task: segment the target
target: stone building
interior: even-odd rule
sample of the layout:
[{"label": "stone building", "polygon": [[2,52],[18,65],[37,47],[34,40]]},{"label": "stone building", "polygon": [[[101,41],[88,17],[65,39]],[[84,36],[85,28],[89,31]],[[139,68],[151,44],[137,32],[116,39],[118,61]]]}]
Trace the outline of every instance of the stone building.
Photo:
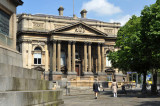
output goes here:
[{"label": "stone building", "polygon": [[95,76],[102,80],[112,80],[114,75],[122,75],[118,71],[114,72],[111,68],[110,60],[109,62],[107,55],[110,51],[117,50],[114,47],[117,35],[118,30],[120,27],[120,23],[110,23],[92,19],[87,19],[86,16],[87,12],[85,9],[81,11],[81,18],[76,17],[75,15],[72,17],[63,16],[64,7],[60,7],[58,10],[59,12],[59,16],[51,15],[37,14],[33,15],[29,14],[21,14],[17,15],[18,22],[17,45],[17,49],[22,53],[23,57],[23,66],[30,69],[39,67],[45,70],[45,77],[49,76],[55,80],[61,80],[62,78],[66,78],[71,79],[77,76],[86,77]]}]

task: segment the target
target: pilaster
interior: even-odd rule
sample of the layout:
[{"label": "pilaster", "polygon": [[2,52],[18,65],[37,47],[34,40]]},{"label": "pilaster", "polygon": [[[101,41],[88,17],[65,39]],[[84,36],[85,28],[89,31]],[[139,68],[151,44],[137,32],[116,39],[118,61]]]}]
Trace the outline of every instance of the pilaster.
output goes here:
[{"label": "pilaster", "polygon": [[56,45],[57,41],[54,40],[53,43],[53,47],[52,54],[53,52],[52,59],[52,68],[53,72],[56,72]]},{"label": "pilaster", "polygon": [[84,46],[84,72],[87,72],[87,43],[85,41]]},{"label": "pilaster", "polygon": [[67,64],[67,68],[68,72],[71,72],[71,42],[69,40],[68,45],[68,53]]},{"label": "pilaster", "polygon": [[61,41],[58,41],[57,50],[57,72],[61,72]]}]

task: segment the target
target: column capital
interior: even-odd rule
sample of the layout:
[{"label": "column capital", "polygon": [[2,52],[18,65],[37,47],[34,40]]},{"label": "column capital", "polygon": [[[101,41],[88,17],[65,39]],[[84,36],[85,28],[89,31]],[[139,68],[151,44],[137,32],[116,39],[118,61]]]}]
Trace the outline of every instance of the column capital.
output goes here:
[{"label": "column capital", "polygon": [[102,46],[105,46],[105,43],[102,43]]},{"label": "column capital", "polygon": [[58,41],[56,40],[50,40],[55,43]]},{"label": "column capital", "polygon": [[88,42],[88,45],[91,45],[92,43],[93,42]]},{"label": "column capital", "polygon": [[58,44],[59,43],[63,42],[61,40],[57,40]]},{"label": "column capital", "polygon": [[84,42],[85,45],[89,44],[87,43],[89,42]]},{"label": "column capital", "polygon": [[99,42],[98,41],[98,45],[101,45],[103,43]]},{"label": "column capital", "polygon": [[73,44],[77,43],[75,42],[77,41],[72,41]]},{"label": "column capital", "polygon": [[68,41],[69,44],[73,43],[71,42],[73,41]]}]

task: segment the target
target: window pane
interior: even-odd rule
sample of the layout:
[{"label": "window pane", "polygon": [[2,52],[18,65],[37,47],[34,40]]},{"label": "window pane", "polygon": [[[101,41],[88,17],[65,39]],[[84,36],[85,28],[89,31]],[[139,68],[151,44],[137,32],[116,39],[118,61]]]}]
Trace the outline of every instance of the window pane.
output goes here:
[{"label": "window pane", "polygon": [[79,59],[79,57],[78,53],[75,53],[75,59]]},{"label": "window pane", "polygon": [[41,64],[41,58],[38,58],[38,64]]},{"label": "window pane", "polygon": [[34,56],[34,58],[41,58],[41,54],[39,53],[35,53]]},{"label": "window pane", "polygon": [[34,58],[34,64],[37,64],[37,58]]},{"label": "window pane", "polygon": [[107,56],[106,57],[106,65],[107,67],[111,67],[111,62]]},{"label": "window pane", "polygon": [[61,65],[64,66],[65,66],[65,63],[66,59],[65,61],[66,56],[65,58],[65,53],[63,51],[61,54]]},{"label": "window pane", "polygon": [[1,10],[0,11],[0,33],[4,34],[5,35],[9,36],[9,22],[10,16]]}]

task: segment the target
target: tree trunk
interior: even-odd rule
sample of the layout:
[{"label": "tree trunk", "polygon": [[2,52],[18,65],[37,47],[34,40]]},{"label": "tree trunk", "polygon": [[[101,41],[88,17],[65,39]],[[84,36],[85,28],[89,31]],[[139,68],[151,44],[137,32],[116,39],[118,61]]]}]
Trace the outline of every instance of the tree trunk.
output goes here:
[{"label": "tree trunk", "polygon": [[144,95],[147,91],[146,86],[146,76],[147,72],[145,70],[143,73],[143,81],[142,92]]},{"label": "tree trunk", "polygon": [[154,70],[152,74],[153,74],[153,83],[151,87],[151,90],[152,94],[157,94],[157,70]]}]

